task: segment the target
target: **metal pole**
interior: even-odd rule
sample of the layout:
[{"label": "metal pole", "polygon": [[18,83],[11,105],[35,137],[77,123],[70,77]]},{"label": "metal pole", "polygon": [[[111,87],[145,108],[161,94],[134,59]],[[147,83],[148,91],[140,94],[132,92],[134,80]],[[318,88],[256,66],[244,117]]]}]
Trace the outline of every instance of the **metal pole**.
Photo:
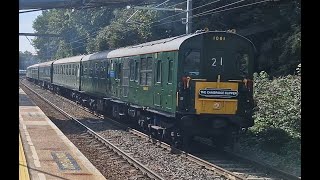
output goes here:
[{"label": "metal pole", "polygon": [[188,34],[192,32],[192,18],[191,20],[192,12],[192,0],[187,0],[187,8],[186,13],[187,11],[186,16],[186,34]]}]

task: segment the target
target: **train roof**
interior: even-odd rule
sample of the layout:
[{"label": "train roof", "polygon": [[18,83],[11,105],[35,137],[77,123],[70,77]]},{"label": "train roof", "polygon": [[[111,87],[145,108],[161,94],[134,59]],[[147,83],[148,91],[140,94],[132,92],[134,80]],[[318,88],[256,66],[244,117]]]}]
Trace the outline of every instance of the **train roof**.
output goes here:
[{"label": "train roof", "polygon": [[[199,31],[201,32],[196,32],[192,34],[186,34],[159,40],[148,42],[142,44],[125,47],[113,50],[109,50],[95,53],[86,55],[81,55],[70,57],[48,62],[47,63],[53,62],[53,64],[60,64],[76,62],[93,60],[102,59],[122,57],[138,55],[145,54],[160,52],[170,51],[174,51],[178,50],[183,42],[193,37],[209,33],[228,33],[236,35],[249,41],[253,46],[255,50],[255,48],[252,42],[248,39],[238,34],[232,32],[224,31]],[[35,67],[40,64],[34,65],[28,67]]]},{"label": "train roof", "polygon": [[53,65],[54,64],[62,64],[66,63],[79,62],[80,64],[80,60],[85,56],[83,55],[79,55],[77,56],[69,57],[61,59],[54,61]]},{"label": "train roof", "polygon": [[50,66],[51,66],[51,64],[56,60],[52,60],[54,61],[50,61],[41,63],[38,64],[39,67]]},{"label": "train roof", "polygon": [[109,52],[108,57],[109,58],[137,55],[142,54],[146,54],[158,52],[179,50],[180,45],[187,39],[200,34],[196,33],[198,34],[179,35],[181,36],[172,37],[164,39],[153,41],[137,45],[130,46],[122,48],[117,49]]},{"label": "train roof", "polygon": [[104,51],[91,54],[87,55],[82,58],[82,61],[96,60],[99,59],[105,59],[107,58],[110,51],[111,50],[106,50],[108,51]]},{"label": "train roof", "polygon": [[228,33],[236,35],[246,39],[247,40],[251,42],[251,41],[244,37],[238,34],[232,32],[224,31],[199,31],[201,32],[196,32],[192,34],[186,34],[178,36],[149,42],[137,45],[130,46],[110,51],[107,55],[107,58],[112,58],[129,56],[136,55],[154,53],[159,52],[170,51],[174,51],[179,50],[180,47],[182,43],[188,39],[192,38],[192,37],[208,33]]},{"label": "train roof", "polygon": [[28,67],[27,68],[27,69],[32,68],[38,67],[39,65],[40,64],[35,64],[33,65],[32,65]]}]

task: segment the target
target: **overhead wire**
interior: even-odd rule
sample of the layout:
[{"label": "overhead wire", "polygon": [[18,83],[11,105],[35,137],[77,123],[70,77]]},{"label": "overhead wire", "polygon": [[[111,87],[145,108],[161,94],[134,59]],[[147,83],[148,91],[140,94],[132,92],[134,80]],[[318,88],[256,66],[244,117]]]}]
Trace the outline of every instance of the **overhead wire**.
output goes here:
[{"label": "overhead wire", "polygon": [[213,11],[219,9],[230,6],[236,4],[240,3],[246,0],[240,0],[235,2],[222,6],[221,6],[217,8],[212,9],[204,12],[198,14],[201,14]]},{"label": "overhead wire", "polygon": [[[81,38],[67,43],[65,44],[69,44],[71,45],[73,43],[83,40],[85,40],[93,36],[98,34],[99,32],[98,28],[96,32],[95,30],[91,35],[90,33],[87,37]],[[168,0],[164,1],[165,2],[159,4],[156,6],[154,7],[157,7],[171,0]],[[171,5],[169,6],[174,6],[179,4],[186,3],[186,1],[184,2],[182,2]],[[79,48],[84,46],[85,45],[85,42],[82,42],[84,45],[78,46],[74,48]],[[93,0],[89,1],[91,2]],[[61,30],[63,27],[60,29]],[[210,2],[209,4],[211,4]]]},{"label": "overhead wire", "polygon": [[185,1],[178,3],[168,6],[168,7],[172,7],[177,5],[186,3],[188,1]]},{"label": "overhead wire", "polygon": [[[208,6],[208,5],[221,1],[219,0],[215,0],[217,1],[210,2],[205,4],[191,9],[192,10],[198,9],[202,7]],[[163,23],[151,26],[152,27],[159,26],[165,24],[166,24],[174,22],[181,21],[180,18],[179,20],[166,22],[167,23]],[[93,35],[98,34],[98,31],[96,32],[91,35],[89,35],[89,37],[82,38],[83,39],[88,39],[88,38]],[[76,49],[84,46],[86,45],[85,44],[78,46],[71,49]],[[161,20],[169,18],[171,16],[164,18],[160,20],[161,22]],[[150,23],[146,25],[152,24],[154,23],[152,23]],[[70,44],[73,43],[73,42],[70,42]],[[243,1],[245,0],[241,0],[239,1]],[[180,4],[182,3],[178,3],[176,4]],[[160,5],[163,4],[162,2]],[[157,21],[153,22],[156,23],[154,22],[159,22]],[[178,13],[181,14],[183,13]],[[74,43],[75,42],[77,41],[74,41]],[[167,2],[166,0],[165,2]],[[232,2],[231,4],[233,4]],[[175,14],[174,16],[176,16]],[[192,18],[191,16],[190,18]],[[76,40],[78,41],[80,40]]]},{"label": "overhead wire", "polygon": [[[94,32],[87,37],[82,38],[71,42],[65,44],[71,44],[75,42],[79,42],[78,41],[87,39],[92,36],[97,35],[99,33],[99,29],[98,31]],[[75,49],[85,46],[85,42],[83,42],[83,45],[78,46],[74,48],[71,49]],[[156,6],[154,7],[157,7],[171,0],[168,0],[164,1],[165,2],[159,4]],[[170,6],[173,6],[179,4],[180,4],[182,3],[180,3],[175,4]],[[136,13],[138,11],[137,9]],[[185,2],[181,2],[183,3]]]},{"label": "overhead wire", "polygon": [[[224,9],[219,11],[210,12],[205,14],[201,13],[196,14],[190,17],[191,18],[199,17],[203,16],[217,13],[226,11],[236,9],[243,7],[249,6],[262,3],[270,1],[273,1],[271,0],[265,0],[257,2],[247,4],[234,7],[228,9]],[[181,21],[180,19],[176,20],[170,21],[163,23],[157,24],[150,27],[154,27],[162,25],[167,24],[174,22]],[[215,9],[217,9],[216,7]]]},{"label": "overhead wire", "polygon": [[213,14],[226,11],[236,9],[243,7],[245,7],[253,5],[262,3],[270,1],[274,1],[272,0],[264,0],[262,1],[256,2],[247,4],[234,7],[228,9],[224,9],[219,11],[211,12],[213,13],[208,13],[204,14],[205,12],[197,14],[191,17],[195,18],[193,17],[199,17],[211,14]]},{"label": "overhead wire", "polygon": [[[129,21],[139,10],[137,10],[126,20],[127,24]],[[158,7],[163,4],[171,0],[168,0],[164,1],[165,2],[158,4],[160,5],[158,5],[154,7]]]},{"label": "overhead wire", "polygon": [[[169,16],[159,20],[155,21],[152,22],[147,24],[148,25],[154,24],[155,23],[160,22],[166,19],[180,15],[186,13],[186,11],[173,15]],[[221,1],[222,0],[215,0],[217,1],[210,2],[200,6],[190,9],[189,11],[191,11],[202,7],[207,6],[214,3]]]},{"label": "overhead wire", "polygon": [[[257,2],[247,4],[234,7],[217,11],[215,10],[221,9],[221,8],[230,6],[244,1],[246,0],[239,0],[239,1],[222,6],[203,12],[196,14],[190,17],[190,18],[194,18],[203,16],[207,15],[214,14],[231,10],[240,8],[249,6],[266,2],[271,1],[273,0],[265,0]],[[167,22],[154,25],[150,26],[153,27],[154,27],[170,23],[174,22],[181,21],[181,19],[177,20]],[[202,5],[192,9],[192,10],[200,8],[208,5],[214,3],[212,2]],[[72,50],[75,49],[82,47],[86,45],[84,42],[83,45],[82,45],[72,48]],[[89,37],[82,38],[84,39],[88,39],[88,38],[93,35],[89,35]],[[92,34],[97,34],[98,32],[99,31],[95,32]],[[219,0],[215,1],[213,2],[216,2],[221,1]],[[157,20],[156,22],[158,22]],[[151,24],[150,22],[149,24]],[[74,42],[76,42],[75,40]],[[71,41],[70,43],[72,43]]]}]

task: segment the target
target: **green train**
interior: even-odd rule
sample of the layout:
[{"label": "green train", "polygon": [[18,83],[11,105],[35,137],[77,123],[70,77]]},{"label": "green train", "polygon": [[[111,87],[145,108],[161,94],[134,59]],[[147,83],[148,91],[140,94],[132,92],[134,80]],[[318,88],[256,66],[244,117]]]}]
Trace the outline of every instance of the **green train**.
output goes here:
[{"label": "green train", "polygon": [[119,119],[128,119],[153,135],[168,141],[176,145],[183,144],[187,145],[192,138],[196,136],[212,138],[215,143],[219,145],[229,142],[243,129],[253,126],[252,110],[254,105],[253,98],[253,76],[255,48],[252,42],[246,38],[236,33],[225,31],[202,31],[191,34],[178,36],[114,50],[66,58],[34,65],[27,68],[27,78],[49,89],[73,99],[78,102],[95,110],[112,116]]}]

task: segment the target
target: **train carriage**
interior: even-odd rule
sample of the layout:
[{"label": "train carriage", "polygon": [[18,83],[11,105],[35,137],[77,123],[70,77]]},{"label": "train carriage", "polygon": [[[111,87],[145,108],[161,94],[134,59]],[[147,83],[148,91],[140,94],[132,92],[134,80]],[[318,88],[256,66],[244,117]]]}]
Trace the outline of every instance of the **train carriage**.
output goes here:
[{"label": "train carriage", "polygon": [[70,57],[57,60],[53,62],[53,78],[52,83],[55,85],[73,90],[79,90],[80,78],[80,60],[82,59],[83,55],[79,55],[81,56]]},{"label": "train carriage", "polygon": [[182,39],[174,40],[177,38],[167,38],[169,39],[160,40],[115,50],[111,51],[108,55],[108,59],[114,60],[110,66],[114,68],[110,72],[116,74],[111,78],[115,89],[113,91],[113,96],[123,101],[132,103],[133,106],[148,107],[146,110],[155,111],[166,116],[171,117],[175,117],[175,99],[176,91],[175,91],[177,75],[174,71],[177,67],[178,49],[178,41]]},{"label": "train carriage", "polygon": [[102,111],[117,118],[123,117],[135,121],[145,130],[154,135],[158,135],[162,138],[170,140],[176,144],[183,142],[187,144],[190,139],[195,136],[210,137],[218,143],[224,143],[231,139],[231,135],[239,133],[240,129],[253,126],[252,112],[253,106],[253,85],[252,81],[255,49],[251,41],[240,35],[231,32],[219,31],[206,32],[202,31],[191,34],[178,36],[114,50],[95,53],[89,55],[66,58],[53,62],[53,83],[68,90],[76,95],[77,99],[96,110]]},{"label": "train carriage", "polygon": [[81,74],[81,88],[80,86],[81,91],[85,93],[86,94],[101,98],[106,96],[110,94],[107,92],[108,76],[107,70],[108,68],[107,55],[109,51],[103,51],[105,52],[101,52],[88,55],[84,56],[81,62],[82,73]]},{"label": "train carriage", "polygon": [[39,65],[37,64],[33,64],[35,65],[32,65],[28,67],[27,68],[27,72],[26,76],[28,80],[35,82],[38,82],[39,76],[38,71],[38,67]]},{"label": "train carriage", "polygon": [[[114,50],[108,53],[107,58],[111,65],[111,73],[115,74],[111,78],[112,97],[129,104],[125,110],[119,110],[117,106],[112,113],[131,114],[139,114],[138,121],[145,126],[168,132],[179,127],[179,134],[192,137],[197,136],[222,137],[241,128],[246,128],[253,125],[252,112],[253,103],[252,90],[252,82],[254,50],[253,44],[247,39],[237,34],[225,32],[202,32],[188,35],[179,36]],[[177,130],[173,130],[175,135]]]},{"label": "train carriage", "polygon": [[52,69],[52,65],[54,61],[47,61],[49,62],[45,62],[38,64],[39,66],[38,65],[39,81],[41,82],[41,86],[46,87],[49,89],[50,89],[53,87],[51,86],[52,82],[52,76],[53,74]]}]

